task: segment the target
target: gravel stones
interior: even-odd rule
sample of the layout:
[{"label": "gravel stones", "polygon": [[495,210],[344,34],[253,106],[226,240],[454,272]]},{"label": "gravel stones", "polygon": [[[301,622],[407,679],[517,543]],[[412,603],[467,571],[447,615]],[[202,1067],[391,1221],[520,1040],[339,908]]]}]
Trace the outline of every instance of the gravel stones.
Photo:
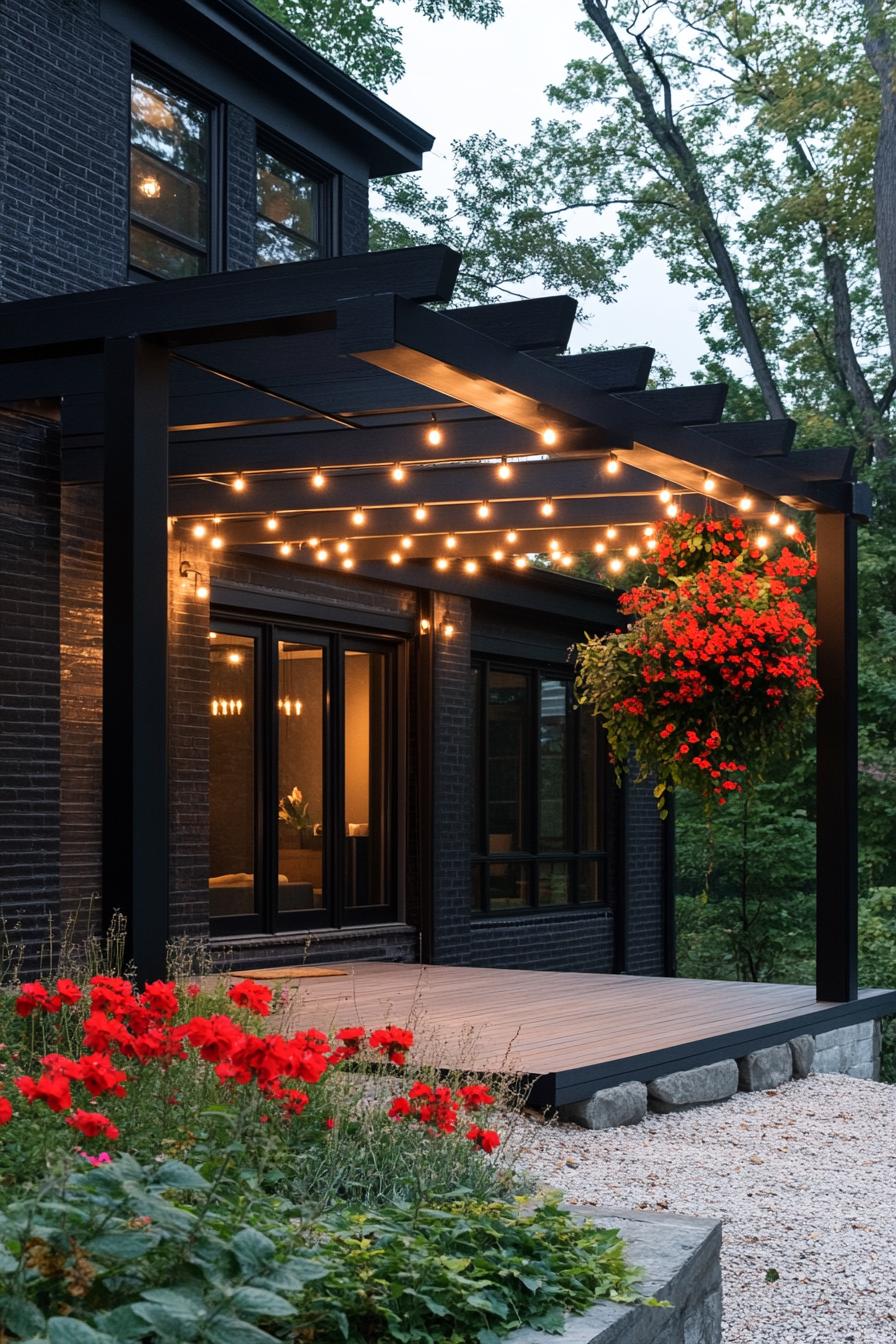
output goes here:
[{"label": "gravel stones", "polygon": [[793,1073],[793,1057],[790,1044],[784,1043],[755,1051],[738,1060],[739,1086],[741,1091],[761,1091],[776,1087],[791,1080]]},{"label": "gravel stones", "polygon": [[697,1068],[670,1074],[652,1081],[647,1086],[649,1108],[653,1111],[667,1113],[724,1100],[737,1091],[739,1078],[736,1060],[724,1060]]},{"label": "gravel stones", "polygon": [[644,1083],[632,1081],[597,1092],[586,1100],[559,1106],[558,1111],[561,1121],[574,1123],[588,1129],[599,1130],[638,1123],[644,1118],[647,1108],[647,1088]]},{"label": "gravel stones", "polygon": [[[515,1134],[519,1164],[547,1185],[561,1188],[569,1201],[723,1219],[724,1344],[884,1344],[896,1338],[896,1163],[892,1162],[896,1126],[896,1087],[834,1075],[812,1075],[806,1081],[785,1083],[774,1094],[738,1092],[724,1107],[700,1108],[667,1115],[648,1114],[638,1125],[595,1133],[570,1125],[523,1120]],[[564,1164],[570,1155],[580,1162],[574,1170]]]}]

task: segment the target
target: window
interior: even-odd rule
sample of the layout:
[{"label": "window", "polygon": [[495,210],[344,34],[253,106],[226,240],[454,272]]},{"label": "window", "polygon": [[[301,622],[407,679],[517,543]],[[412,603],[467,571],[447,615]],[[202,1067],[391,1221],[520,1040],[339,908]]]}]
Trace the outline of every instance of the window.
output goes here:
[{"label": "window", "polygon": [[287,162],[282,155],[260,146],[257,152],[257,198],[256,255],[258,266],[316,259],[323,255],[324,219],[323,183],[295,165]]},{"label": "window", "polygon": [[215,620],[209,644],[211,679],[209,796],[210,834],[209,895],[213,932],[221,934],[363,924],[395,918],[398,874],[401,739],[398,711],[403,645],[397,640]]},{"label": "window", "polygon": [[473,725],[473,905],[482,914],[597,903],[605,899],[605,849],[603,813],[606,760],[595,718],[574,706],[572,679],[568,673],[481,660],[472,666]]},{"label": "window", "polygon": [[130,235],[130,265],[136,275],[171,279],[202,274],[209,271],[210,210],[209,201],[212,119],[211,109],[152,74],[134,71],[131,82]]}]

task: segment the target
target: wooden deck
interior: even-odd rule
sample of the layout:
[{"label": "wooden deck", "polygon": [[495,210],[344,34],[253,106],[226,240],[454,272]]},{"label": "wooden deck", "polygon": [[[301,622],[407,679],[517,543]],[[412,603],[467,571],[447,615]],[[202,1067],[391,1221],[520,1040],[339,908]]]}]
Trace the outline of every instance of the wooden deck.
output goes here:
[{"label": "wooden deck", "polygon": [[343,976],[289,980],[280,970],[271,988],[290,990],[291,1018],[304,1025],[332,1026],[397,1024],[413,1026],[418,1039],[415,1056],[443,1067],[522,1074],[532,1081],[532,1098],[540,1104],[569,1102],[625,1080],[642,1079],[743,1054],[805,1034],[896,1013],[896,991],[863,990],[855,1003],[818,1003],[813,987],[609,975],[369,962],[342,963]]}]

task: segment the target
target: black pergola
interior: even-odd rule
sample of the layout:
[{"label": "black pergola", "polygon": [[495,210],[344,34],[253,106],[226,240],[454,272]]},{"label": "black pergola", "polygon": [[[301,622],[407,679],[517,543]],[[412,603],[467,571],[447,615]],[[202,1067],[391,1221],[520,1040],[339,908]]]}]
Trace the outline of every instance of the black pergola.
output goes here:
[{"label": "black pergola", "polygon": [[705,504],[759,518],[782,506],[816,513],[818,674],[825,693],[817,714],[817,998],[843,1002],[857,997],[857,767],[856,526],[870,515],[869,491],[853,480],[851,450],[790,453],[793,422],[721,423],[725,386],[645,390],[653,351],[638,348],[565,356],[576,304],[564,296],[442,312],[425,306],[450,300],[460,258],[444,247],[431,246],[7,304],[0,307],[0,404],[22,404],[62,418],[64,481],[104,481],[103,805],[104,897],[107,908],[124,910],[143,969],[161,969],[167,931],[167,600],[169,519],[213,533],[220,544],[281,556],[298,565],[350,568],[382,577],[398,566],[413,585],[451,593],[476,583],[513,582],[531,552],[570,553],[609,543],[636,546],[659,510],[658,494],[691,511]]}]

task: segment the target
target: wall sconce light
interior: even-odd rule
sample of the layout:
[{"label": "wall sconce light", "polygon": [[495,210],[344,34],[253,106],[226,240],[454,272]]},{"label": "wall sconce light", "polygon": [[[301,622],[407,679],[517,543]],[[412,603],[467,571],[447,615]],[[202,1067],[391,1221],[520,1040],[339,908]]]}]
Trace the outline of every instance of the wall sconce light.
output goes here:
[{"label": "wall sconce light", "polygon": [[210,710],[213,717],[234,717],[242,715],[243,703],[241,699],[229,698],[216,698],[211,699]]},{"label": "wall sconce light", "polygon": [[456,626],[449,608],[446,612],[441,624],[441,631],[445,639],[453,639],[456,633]]},{"label": "wall sconce light", "polygon": [[299,698],[294,699],[287,697],[278,699],[277,703],[278,711],[288,717],[293,716],[300,716],[304,706]]},{"label": "wall sconce light", "polygon": [[203,575],[200,571],[190,564],[188,560],[184,559],[180,562],[179,570],[181,578],[188,579],[193,578],[194,596],[199,600],[208,600],[210,593],[207,577]]},{"label": "wall sconce light", "polygon": [[418,625],[419,632],[422,636],[431,632],[431,622],[429,618],[424,616],[420,618]]}]

